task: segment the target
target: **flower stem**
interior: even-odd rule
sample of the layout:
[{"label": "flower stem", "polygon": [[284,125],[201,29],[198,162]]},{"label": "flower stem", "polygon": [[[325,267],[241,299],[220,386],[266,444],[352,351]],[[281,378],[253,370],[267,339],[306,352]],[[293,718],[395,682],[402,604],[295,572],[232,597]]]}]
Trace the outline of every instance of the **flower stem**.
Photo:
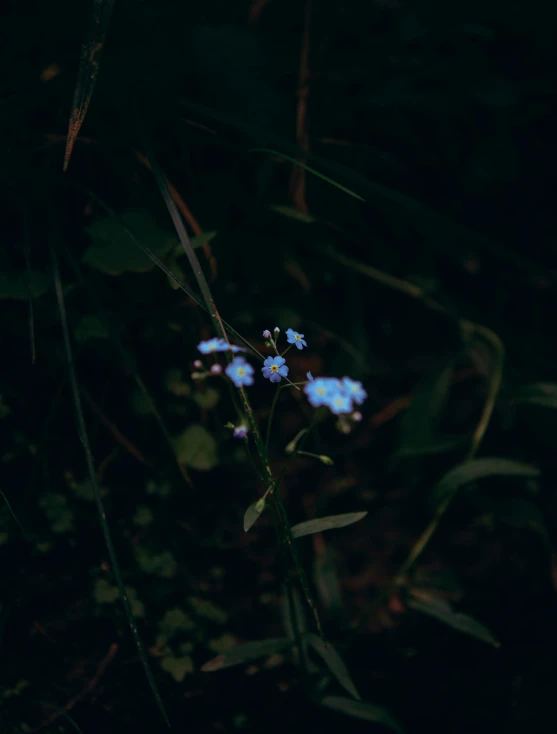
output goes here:
[{"label": "flower stem", "polygon": [[266,452],[268,452],[268,447],[270,438],[272,422],[274,415],[275,408],[280,391],[280,386],[278,386],[275,393],[273,401],[271,407],[267,426],[267,430],[265,448]]}]

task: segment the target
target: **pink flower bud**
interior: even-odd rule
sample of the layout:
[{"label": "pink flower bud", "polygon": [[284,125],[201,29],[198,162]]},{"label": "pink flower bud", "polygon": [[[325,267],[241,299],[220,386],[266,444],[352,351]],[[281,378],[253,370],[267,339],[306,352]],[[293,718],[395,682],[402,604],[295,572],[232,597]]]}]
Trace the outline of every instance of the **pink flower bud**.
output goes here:
[{"label": "pink flower bud", "polygon": [[210,371],[213,375],[217,375],[221,374],[223,369],[221,365],[217,363],[211,366]]}]

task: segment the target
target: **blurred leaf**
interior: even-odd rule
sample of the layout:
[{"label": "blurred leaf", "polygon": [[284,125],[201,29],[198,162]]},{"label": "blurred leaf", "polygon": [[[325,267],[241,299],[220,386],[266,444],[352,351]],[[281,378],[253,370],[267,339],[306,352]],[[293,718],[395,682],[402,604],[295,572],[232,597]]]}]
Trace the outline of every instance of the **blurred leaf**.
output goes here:
[{"label": "blurred leaf", "polygon": [[190,616],[183,610],[179,608],[175,608],[167,611],[162,619],[159,621],[158,626],[159,629],[166,639],[170,639],[178,632],[186,630],[193,630],[197,626]]},{"label": "blurred leaf", "polygon": [[553,409],[557,409],[557,384],[553,383],[533,383],[520,389],[512,400],[513,403],[524,404],[530,404]]},{"label": "blurred leaf", "polygon": [[[0,273],[0,299],[24,300],[28,300],[29,296],[29,289],[31,290],[31,295],[36,298],[42,295],[48,290],[50,282],[48,278],[44,273],[36,271],[28,271],[28,273],[23,272],[19,273]],[[28,282],[26,279],[28,275]]]},{"label": "blurred leaf", "polygon": [[140,568],[147,573],[152,573],[165,578],[171,578],[175,576],[177,569],[177,563],[171,553],[167,551],[159,554],[154,553],[144,548],[139,547],[135,549],[135,555]]},{"label": "blurred leaf", "polygon": [[497,500],[493,505],[493,517],[495,521],[501,522],[515,528],[527,530],[537,533],[541,536],[547,548],[551,548],[546,524],[542,513],[534,503],[522,497],[514,497]]},{"label": "blurred leaf", "polygon": [[82,343],[92,340],[99,339],[104,339],[108,337],[108,334],[100,320],[94,316],[83,316],[74,331],[74,337],[77,342]]},{"label": "blurred leaf", "polygon": [[154,264],[137,246],[126,230],[129,229],[133,234],[138,233],[142,244],[151,250],[156,256],[162,256],[175,246],[177,238],[175,234],[162,229],[147,212],[131,210],[123,213],[118,217],[99,218],[86,230],[93,239],[93,244],[85,251],[82,260],[90,266],[110,275],[117,275],[127,272],[147,272],[155,268]]},{"label": "blurred leaf", "polygon": [[321,700],[321,705],[344,714],[367,721],[378,723],[388,727],[399,734],[403,732],[402,728],[389,712],[382,708],[371,704],[342,697],[326,697]]},{"label": "blurred leaf", "polygon": [[62,533],[74,530],[73,521],[73,514],[70,508],[67,507],[67,501],[65,497],[59,494],[49,493],[39,500],[39,504],[44,510],[47,517],[51,524],[52,531],[56,533]]},{"label": "blurred leaf", "polygon": [[237,638],[233,635],[227,633],[218,638],[212,639],[208,641],[208,646],[213,652],[218,653],[223,653],[233,648],[237,645]]},{"label": "blurred leaf", "polygon": [[194,392],[193,399],[201,409],[211,410],[216,406],[220,398],[220,393],[215,389],[211,387],[206,387],[205,389]]},{"label": "blurred leaf", "polygon": [[431,453],[431,446],[438,445],[441,451],[444,442],[440,443],[437,431],[442,412],[446,402],[454,369],[460,356],[460,352],[451,354],[440,363],[437,368],[426,373],[418,385],[412,396],[410,405],[401,421],[399,436],[399,445],[396,456],[410,455],[415,456],[424,453]]},{"label": "blurred leaf", "polygon": [[442,501],[448,496],[456,493],[459,488],[469,483],[492,476],[514,476],[528,478],[536,478],[540,473],[538,469],[523,463],[503,458],[482,458],[472,460],[459,465],[447,473],[433,488],[433,496],[436,501]]},{"label": "blurred leaf", "polygon": [[133,524],[140,527],[146,527],[152,523],[153,519],[153,515],[151,511],[148,507],[144,506],[139,506],[136,511],[132,519]]},{"label": "blurred leaf", "polygon": [[244,531],[248,532],[249,530],[255,523],[259,518],[265,508],[265,499],[260,499],[249,506],[245,512],[244,516],[243,527]]},{"label": "blurred leaf", "polygon": [[350,513],[318,518],[298,524],[292,527],[292,534],[294,538],[299,538],[304,536],[321,532],[332,529],[345,527],[359,521],[367,515],[367,511]]},{"label": "blurred leaf", "polygon": [[173,655],[166,655],[161,660],[161,668],[165,671],[171,674],[176,682],[182,682],[187,674],[194,672],[194,666],[193,661],[189,656],[177,657]]},{"label": "blurred leaf", "polygon": [[168,391],[179,397],[184,397],[191,394],[191,385],[184,380],[183,369],[175,368],[168,371],[165,381],[165,386]]},{"label": "blurred leaf", "polygon": [[255,659],[268,656],[291,647],[292,641],[287,638],[271,638],[264,640],[242,644],[234,647],[222,654],[210,660],[201,667],[202,672],[213,672],[228,667],[246,662]]},{"label": "blurred leaf", "polygon": [[330,617],[340,619],[346,617],[341,590],[334,562],[334,555],[330,548],[325,548],[324,552],[317,556],[314,566],[314,583],[319,594],[322,605]]},{"label": "blurred leaf", "polygon": [[331,643],[325,641],[313,633],[306,634],[307,639],[316,652],[320,655],[323,660],[340,685],[352,696],[359,701],[361,699],[344,663],[342,659]]},{"label": "blurred leaf", "polygon": [[198,597],[190,597],[189,602],[190,606],[197,615],[217,624],[225,624],[228,619],[228,614],[210,601],[197,598]]},{"label": "blurred leaf", "polygon": [[412,598],[408,599],[408,603],[411,608],[429,615],[449,626],[459,631],[496,647],[500,647],[500,644],[486,627],[468,615],[454,611],[448,602],[438,597],[432,596],[422,591],[412,590]]},{"label": "blurred leaf", "polygon": [[201,425],[194,424],[190,426],[179,436],[175,438],[173,442],[178,461],[199,471],[208,471],[215,467],[218,462],[217,455],[217,445],[215,440],[211,434]]},{"label": "blurred leaf", "polygon": [[101,604],[104,603],[112,603],[117,600],[119,596],[119,592],[117,587],[112,585],[105,579],[99,579],[95,582],[94,591],[94,597],[97,603]]}]

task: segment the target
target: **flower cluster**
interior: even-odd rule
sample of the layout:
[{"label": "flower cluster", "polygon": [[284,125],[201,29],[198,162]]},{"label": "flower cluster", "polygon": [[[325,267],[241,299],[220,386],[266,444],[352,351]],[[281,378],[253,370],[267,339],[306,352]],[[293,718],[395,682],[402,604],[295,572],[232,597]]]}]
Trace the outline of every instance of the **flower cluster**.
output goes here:
[{"label": "flower cluster", "polygon": [[351,414],[354,409],[354,404],[361,405],[368,396],[361,383],[345,376],[343,379],[321,377],[315,378],[308,372],[308,382],[304,387],[304,391],[313,407],[327,406],[334,415]]}]

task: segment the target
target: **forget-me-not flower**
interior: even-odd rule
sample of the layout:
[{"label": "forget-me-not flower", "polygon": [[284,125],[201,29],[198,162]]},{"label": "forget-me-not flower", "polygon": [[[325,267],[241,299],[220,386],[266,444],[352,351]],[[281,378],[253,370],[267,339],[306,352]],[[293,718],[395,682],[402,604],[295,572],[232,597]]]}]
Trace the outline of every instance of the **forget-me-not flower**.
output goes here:
[{"label": "forget-me-not flower", "polygon": [[333,378],[311,378],[313,379],[304,386],[304,391],[306,394],[311,405],[317,407],[325,405],[329,406],[329,400],[332,394],[338,390],[339,381]]},{"label": "forget-me-not flower", "polygon": [[292,329],[290,327],[286,332],[287,339],[288,343],[293,344],[300,350],[305,346],[307,347],[307,344],[303,337],[304,337],[304,334],[300,334]]},{"label": "forget-me-not flower", "polygon": [[336,415],[348,413],[351,413],[353,409],[352,405],[352,401],[349,395],[343,390],[338,390],[330,395],[327,404],[332,413]]},{"label": "forget-me-not flower", "polygon": [[364,389],[361,382],[352,380],[351,378],[345,377],[342,380],[343,387],[346,392],[350,397],[357,405],[361,405],[367,397],[367,393]]},{"label": "forget-me-not flower", "polygon": [[247,350],[235,345],[229,345],[224,338],[212,338],[212,339],[200,342],[197,349],[203,354],[208,354],[216,352],[222,352],[231,351],[235,353]]},{"label": "forget-me-not flower", "polygon": [[265,359],[263,368],[261,368],[264,377],[270,379],[271,382],[279,382],[282,377],[287,377],[289,369],[286,365],[284,357],[279,356],[273,357],[268,357]]},{"label": "forget-me-not flower", "polygon": [[236,387],[248,386],[253,384],[253,378],[254,368],[248,363],[247,363],[243,357],[237,357],[226,367],[225,371],[228,376],[233,382]]}]

